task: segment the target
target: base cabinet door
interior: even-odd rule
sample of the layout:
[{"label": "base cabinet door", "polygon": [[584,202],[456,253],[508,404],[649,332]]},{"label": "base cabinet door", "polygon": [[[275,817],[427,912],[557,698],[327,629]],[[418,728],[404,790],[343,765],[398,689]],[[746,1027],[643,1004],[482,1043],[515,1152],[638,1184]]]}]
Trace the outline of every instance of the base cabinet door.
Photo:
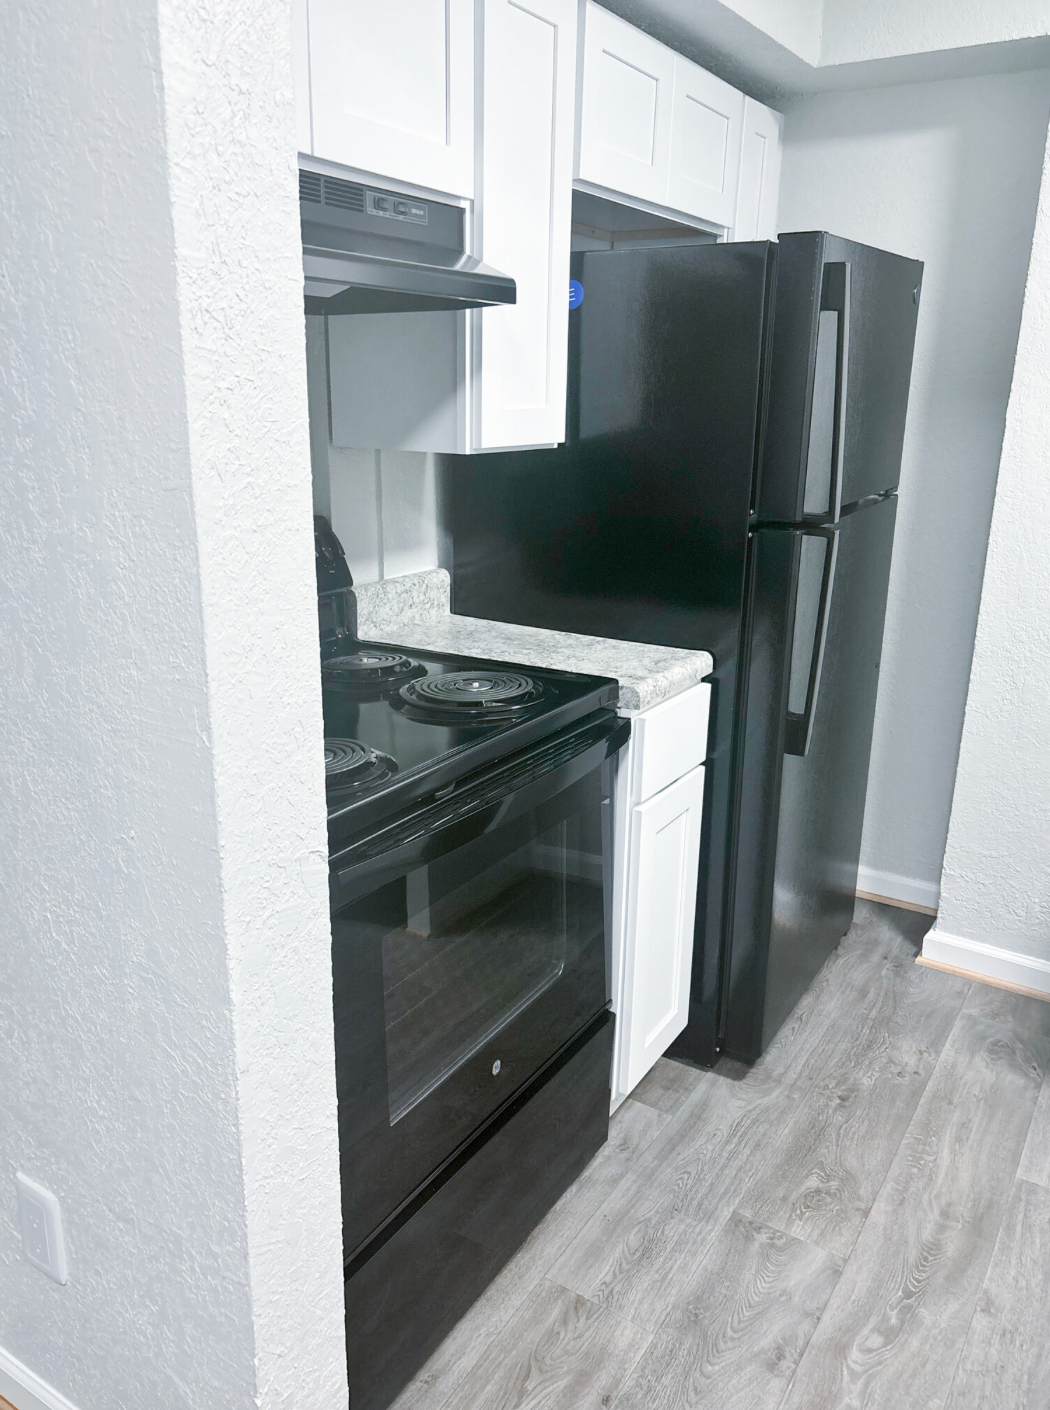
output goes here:
[{"label": "base cabinet door", "polygon": [[584,68],[578,176],[583,180],[654,203],[666,203],[675,61],[672,50],[592,2],[586,5]]},{"label": "base cabinet door", "polygon": [[312,155],[400,181],[466,197],[473,195],[474,137],[474,0],[308,0],[306,9]]},{"label": "base cabinet door", "polygon": [[474,450],[557,444],[565,439],[569,264],[575,105],[577,0],[485,0],[482,7],[483,93],[476,236],[478,253],[486,263],[515,277],[517,303],[474,312]]},{"label": "base cabinet door", "polygon": [[782,115],[746,96],[744,100],[743,126],[737,211],[732,238],[739,241],[774,240],[778,232],[778,207],[783,119]]},{"label": "base cabinet door", "polygon": [[630,1092],[686,1025],[687,1020],[704,789],[704,768],[702,764],[650,799],[634,807],[630,828],[624,991],[621,1019],[619,1092]]}]

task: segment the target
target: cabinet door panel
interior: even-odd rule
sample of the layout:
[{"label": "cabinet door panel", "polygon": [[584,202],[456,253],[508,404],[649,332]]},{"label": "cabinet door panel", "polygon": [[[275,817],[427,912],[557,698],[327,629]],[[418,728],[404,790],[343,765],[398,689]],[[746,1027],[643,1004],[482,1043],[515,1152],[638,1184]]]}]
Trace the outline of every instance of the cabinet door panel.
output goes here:
[{"label": "cabinet door panel", "polygon": [[658,42],[591,2],[586,9],[585,49],[579,169],[581,179],[655,203],[666,203],[675,55]]},{"label": "cabinet door panel", "polygon": [[577,6],[574,0],[484,0],[483,141],[478,233],[481,258],[516,278],[516,305],[477,311],[475,315],[475,449],[554,444],[564,439],[568,324],[568,291],[575,91]]},{"label": "cabinet door panel", "polygon": [[621,1093],[629,1093],[687,1024],[705,769],[700,766],[648,801],[635,807],[631,819],[628,918],[625,954],[625,1000],[621,1017]]},{"label": "cabinet door panel", "polygon": [[309,40],[313,154],[363,170],[462,196],[473,194],[473,0],[313,0],[309,0]]},{"label": "cabinet door panel", "polygon": [[776,239],[777,231],[783,118],[780,114],[748,97],[744,101],[743,132],[737,212],[732,239],[743,241]]},{"label": "cabinet door panel", "polygon": [[672,207],[728,228],[733,225],[736,211],[744,101],[742,93],[683,58],[676,56],[667,203]]}]

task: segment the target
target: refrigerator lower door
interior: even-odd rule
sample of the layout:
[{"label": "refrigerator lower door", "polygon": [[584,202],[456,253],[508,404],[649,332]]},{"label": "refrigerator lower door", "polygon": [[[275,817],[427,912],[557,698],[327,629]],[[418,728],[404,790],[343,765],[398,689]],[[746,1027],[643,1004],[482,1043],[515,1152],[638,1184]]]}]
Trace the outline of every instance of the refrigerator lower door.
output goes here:
[{"label": "refrigerator lower door", "polygon": [[759,1057],[852,923],[897,498],[891,496],[843,517],[835,528],[774,528],[755,531],[751,552],[749,642],[738,743],[738,794],[732,939],[724,975],[722,1030],[723,1050],[747,1061]]}]

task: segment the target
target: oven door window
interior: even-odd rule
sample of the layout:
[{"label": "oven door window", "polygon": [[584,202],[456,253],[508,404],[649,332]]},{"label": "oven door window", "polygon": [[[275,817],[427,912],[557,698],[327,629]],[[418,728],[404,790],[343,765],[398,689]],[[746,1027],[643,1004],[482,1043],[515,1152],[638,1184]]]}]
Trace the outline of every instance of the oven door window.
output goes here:
[{"label": "oven door window", "polygon": [[596,770],[533,809],[473,837],[470,818],[429,840],[430,858],[341,909],[333,917],[336,1039],[344,1197],[349,1250],[490,1114],[606,1002],[601,770]]}]

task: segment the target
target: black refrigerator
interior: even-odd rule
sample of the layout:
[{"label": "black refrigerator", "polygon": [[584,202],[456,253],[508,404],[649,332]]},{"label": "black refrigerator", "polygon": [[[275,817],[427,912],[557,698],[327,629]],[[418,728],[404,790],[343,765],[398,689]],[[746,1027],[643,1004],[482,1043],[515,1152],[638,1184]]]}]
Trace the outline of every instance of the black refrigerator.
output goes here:
[{"label": "black refrigerator", "polygon": [[452,461],[453,609],[460,614],[712,652],[715,661],[689,1022],[670,1054],[710,1065],[722,1052],[750,1062],[760,1054],[852,922],[901,458],[922,267],[914,261],[818,232],[782,235],[776,243],[686,245],[586,252],[572,257],[567,440],[558,448],[461,457]]}]

